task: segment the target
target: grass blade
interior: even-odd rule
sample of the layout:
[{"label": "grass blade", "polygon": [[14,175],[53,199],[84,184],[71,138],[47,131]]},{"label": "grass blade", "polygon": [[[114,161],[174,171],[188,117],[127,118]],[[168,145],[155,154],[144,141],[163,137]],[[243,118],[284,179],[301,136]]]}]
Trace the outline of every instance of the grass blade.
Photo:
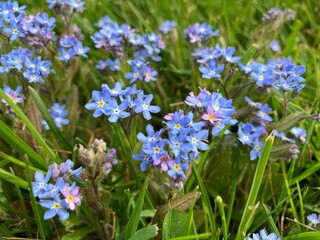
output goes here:
[{"label": "grass blade", "polygon": [[43,158],[28,145],[19,137],[8,127],[0,120],[0,136],[6,141],[15,149],[20,153],[23,154],[27,154],[34,165],[37,166],[42,167],[40,168],[45,169],[47,168],[47,164]]},{"label": "grass blade", "polygon": [[48,110],[38,94],[32,87],[29,87],[29,90],[32,97],[40,111],[44,119],[48,124],[50,128],[50,129],[55,136],[63,145],[66,149],[71,151],[72,149],[72,147],[69,142],[61,132],[54,122]]},{"label": "grass blade", "polygon": [[140,193],[139,199],[138,200],[126,227],[125,235],[125,239],[130,239],[128,238],[133,237],[137,230],[138,225],[140,218],[140,216],[144,202],[144,198],[145,198],[148,181],[148,178],[146,178],[146,179]]},{"label": "grass blade", "polygon": [[28,128],[43,148],[44,152],[46,152],[51,160],[52,161],[56,161],[61,162],[59,158],[57,156],[47,144],[40,134],[28,118],[18,106],[5,94],[1,88],[0,89],[0,98],[3,98],[7,103],[14,111],[17,115],[24,123]]},{"label": "grass blade", "polygon": [[263,176],[266,168],[269,157],[273,144],[274,139],[275,135],[272,131],[271,133],[267,138],[264,144],[264,146],[261,153],[255,173],[252,186],[249,195],[242,217],[238,230],[238,232],[236,238],[238,240],[242,239],[245,237],[246,233],[251,221],[249,221],[252,215],[252,209],[254,209],[254,207],[256,200],[262,181]]}]

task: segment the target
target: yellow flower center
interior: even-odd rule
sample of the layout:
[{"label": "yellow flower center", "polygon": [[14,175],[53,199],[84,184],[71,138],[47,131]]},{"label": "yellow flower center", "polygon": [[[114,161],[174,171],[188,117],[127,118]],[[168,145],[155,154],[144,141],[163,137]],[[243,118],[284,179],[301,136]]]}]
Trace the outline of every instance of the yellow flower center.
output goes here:
[{"label": "yellow flower center", "polygon": [[216,118],[214,116],[210,114],[208,118],[210,122],[211,121],[212,121]]},{"label": "yellow flower center", "polygon": [[74,198],[72,195],[69,195],[67,198],[68,203],[69,202],[72,202]]},{"label": "yellow flower center", "polygon": [[174,128],[179,129],[181,128],[181,125],[180,124],[176,124],[175,123]]},{"label": "yellow flower center", "polygon": [[18,34],[19,33],[18,29],[13,29],[13,34]]},{"label": "yellow flower center", "polygon": [[134,73],[134,78],[138,78],[139,77],[139,73]]},{"label": "yellow flower center", "polygon": [[176,171],[180,170],[180,168],[181,168],[179,164],[174,164],[173,169]]},{"label": "yellow flower center", "polygon": [[101,107],[103,107],[105,104],[105,102],[101,100],[101,101],[98,102],[98,106]]},{"label": "yellow flower center", "polygon": [[58,209],[60,208],[60,204],[56,202],[53,204],[53,208]]},{"label": "yellow flower center", "polygon": [[160,152],[160,148],[159,147],[155,147],[153,148],[155,153],[159,153]]},{"label": "yellow flower center", "polygon": [[142,106],[144,110],[147,110],[148,109],[148,105],[144,104]]},{"label": "yellow flower center", "polygon": [[259,145],[255,145],[255,147],[254,147],[257,151],[258,149],[259,151],[260,147]]},{"label": "yellow flower center", "polygon": [[250,138],[246,135],[242,137],[244,138],[243,139],[246,141]]}]

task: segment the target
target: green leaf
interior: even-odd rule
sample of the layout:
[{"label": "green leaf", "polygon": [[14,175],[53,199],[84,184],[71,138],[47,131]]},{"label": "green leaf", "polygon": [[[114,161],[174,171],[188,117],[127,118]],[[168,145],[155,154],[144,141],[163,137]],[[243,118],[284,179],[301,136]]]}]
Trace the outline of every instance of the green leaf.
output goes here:
[{"label": "green leaf", "polygon": [[286,41],[285,48],[283,52],[284,57],[285,56],[290,55],[290,54],[294,48],[294,47],[296,44],[296,40],[298,36],[300,29],[302,25],[302,22],[298,20],[296,20],[290,35],[289,36]]},{"label": "green leaf", "polygon": [[27,190],[29,187],[29,186],[28,182],[8,172],[0,168],[0,179],[2,179],[11,183],[15,185],[19,186],[19,187]]},{"label": "green leaf", "polygon": [[187,219],[188,221],[188,214],[174,208],[171,208],[166,216],[164,221],[163,224],[163,230],[162,235],[164,240],[175,237],[184,236],[185,231],[186,233],[186,228],[188,228]]},{"label": "green leaf", "polygon": [[151,225],[137,231],[129,240],[145,240],[152,239],[156,236],[158,235],[158,228],[156,224],[155,225]]},{"label": "green leaf", "polygon": [[288,236],[282,239],[285,240],[311,240],[320,239],[320,232],[303,232],[305,233],[295,234],[297,235]]},{"label": "green leaf", "polygon": [[79,240],[84,238],[88,234],[94,231],[94,228],[90,227],[84,227],[86,228],[77,229],[72,233],[67,234],[62,237],[62,240]]},{"label": "green leaf", "polygon": [[29,87],[29,90],[32,97],[40,111],[44,119],[48,124],[50,128],[50,130],[55,136],[63,145],[66,149],[72,151],[72,147],[69,142],[61,132],[54,122],[48,110],[38,94],[32,87]]},{"label": "green leaf", "polygon": [[240,224],[238,230],[236,238],[238,240],[243,239],[245,236],[246,232],[250,225],[257,205],[256,204],[256,200],[262,181],[264,174],[269,158],[271,150],[273,145],[275,135],[272,131],[270,135],[269,135],[265,141],[258,163],[255,173],[252,185],[246,204],[245,208],[243,212]]},{"label": "green leaf", "polygon": [[49,156],[52,161],[59,161],[60,163],[60,159],[57,156],[47,144],[40,134],[36,129],[32,123],[19,107],[5,94],[1,88],[0,89],[0,98],[3,98],[12,109],[17,115],[24,123],[28,128],[33,135],[43,148],[44,152],[46,152]]},{"label": "green leaf", "polygon": [[144,199],[146,194],[146,190],[148,182],[148,178],[146,178],[146,179],[140,193],[139,198],[127,224],[125,232],[125,239],[129,239],[130,237],[134,236],[135,232],[137,231],[138,225],[140,218],[141,213],[144,202]]},{"label": "green leaf", "polygon": [[1,137],[15,149],[20,153],[22,154],[26,154],[30,157],[30,161],[31,161],[33,165],[41,167],[41,169],[47,169],[47,164],[45,160],[28,145],[20,138],[8,127],[0,120],[0,137]]},{"label": "green leaf", "polygon": [[254,55],[257,51],[259,48],[260,47],[256,44],[252,44],[249,48],[243,55],[240,60],[243,65],[246,65]]}]

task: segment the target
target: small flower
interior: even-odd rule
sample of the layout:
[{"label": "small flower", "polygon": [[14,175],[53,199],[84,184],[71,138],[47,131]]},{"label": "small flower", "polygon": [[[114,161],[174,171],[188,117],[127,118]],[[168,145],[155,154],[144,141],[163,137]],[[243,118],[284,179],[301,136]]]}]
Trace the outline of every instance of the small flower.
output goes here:
[{"label": "small flower", "polygon": [[290,130],[290,131],[294,136],[298,138],[303,142],[307,141],[306,140],[306,130],[302,128],[298,127],[295,127]]},{"label": "small flower", "polygon": [[141,99],[143,98],[141,97],[134,102],[135,105],[136,103],[135,112],[138,113],[142,112],[144,117],[146,120],[150,120],[151,119],[151,115],[150,112],[152,113],[156,113],[160,112],[160,107],[158,106],[151,106],[150,104],[153,98],[153,96],[154,95],[150,94],[145,96],[144,95],[145,99]]},{"label": "small flower", "polygon": [[202,66],[198,69],[202,72],[202,77],[208,79],[216,78],[220,78],[221,77],[220,73],[222,72],[224,68],[224,64],[222,64],[219,66],[218,67],[215,61],[216,60],[212,60],[208,62],[208,67]]},{"label": "small flower", "polygon": [[57,214],[62,221],[66,220],[69,216],[69,213],[64,209],[68,207],[68,205],[65,201],[60,199],[59,195],[55,195],[53,200],[40,200],[40,205],[48,209],[50,209],[49,210],[45,212],[44,219],[46,220],[52,218]]},{"label": "small flower", "polygon": [[68,204],[68,208],[71,210],[75,210],[75,205],[78,205],[78,207],[81,203],[81,195],[79,191],[80,188],[78,186],[77,187],[75,182],[74,181],[70,187],[69,186],[68,182],[63,189],[62,192],[62,193],[65,198],[64,201]]},{"label": "small flower", "polygon": [[167,34],[173,30],[173,27],[174,29],[177,25],[178,24],[174,21],[169,20],[165,20],[160,26],[159,29],[162,33]]},{"label": "small flower", "polygon": [[48,171],[45,178],[44,175],[42,172],[36,172],[35,175],[35,182],[32,182],[33,195],[36,197],[41,193],[44,191],[46,191],[47,187],[48,187],[47,184],[51,177],[52,172],[53,171],[49,170]]},{"label": "small flower", "polygon": [[[16,104],[18,103],[22,103],[24,101],[25,97],[24,95],[20,93],[22,90],[22,86],[18,86],[15,91],[8,86],[4,86],[3,90],[6,95]],[[2,102],[6,103],[5,99],[4,101],[3,99]]]},{"label": "small flower", "polygon": [[308,221],[312,222],[311,223],[313,228],[315,228],[317,225],[318,224],[320,223],[320,216],[316,216],[318,215],[314,213],[308,216],[307,217]]}]

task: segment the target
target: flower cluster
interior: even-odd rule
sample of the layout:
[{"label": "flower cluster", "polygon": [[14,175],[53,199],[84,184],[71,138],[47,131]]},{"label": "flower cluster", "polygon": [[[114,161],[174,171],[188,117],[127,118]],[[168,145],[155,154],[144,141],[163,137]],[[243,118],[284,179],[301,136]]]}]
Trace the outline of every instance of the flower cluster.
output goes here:
[{"label": "flower cluster", "polygon": [[[182,180],[186,178],[185,172],[188,168],[190,163],[193,159],[197,158],[199,154],[199,150],[207,150],[209,147],[207,143],[208,134],[208,130],[202,129],[205,125],[204,121],[196,122],[193,121],[194,116],[192,112],[189,112],[185,115],[183,111],[168,114],[163,118],[168,121],[163,122],[167,127],[156,132],[155,132],[152,126],[149,124],[146,129],[148,135],[146,136],[142,133],[138,133],[137,137],[143,144],[141,151],[141,154],[133,154],[133,159],[141,161],[140,167],[141,171],[145,171],[147,167],[157,167],[162,172],[166,172],[171,178],[173,182],[172,186],[180,188],[182,187]],[[162,138],[160,134],[166,132],[167,137]]]},{"label": "flower cluster", "polygon": [[[263,15],[262,21],[265,23],[273,23],[279,21],[286,21],[291,20],[295,18],[295,13],[293,10],[289,9],[284,10],[272,8],[265,13]],[[277,24],[280,25],[280,23]]]},{"label": "flower cluster", "polygon": [[[201,118],[206,121],[206,125],[212,128],[211,133],[214,136],[218,136],[223,129],[224,129],[226,125],[233,125],[237,123],[237,119],[232,119],[232,116],[235,112],[235,107],[232,106],[232,99],[227,99],[223,97],[221,93],[212,93],[203,88],[196,97],[192,91],[185,101],[186,104],[196,109],[201,114]],[[228,131],[225,132],[228,133]]]},{"label": "flower cluster", "polygon": [[125,78],[130,79],[130,84],[131,84],[138,80],[147,82],[152,81],[156,81],[156,80],[155,76],[157,75],[157,71],[156,71],[150,66],[148,66],[148,63],[139,60],[133,61],[135,60],[130,60],[129,63],[131,67],[132,72],[127,73],[125,74]]},{"label": "flower cluster", "polygon": [[99,60],[97,65],[95,66],[96,68],[97,69],[102,71],[106,69],[108,69],[108,70],[117,72],[121,70],[120,61],[119,59],[115,59],[114,61],[111,59],[107,59],[105,60]]},{"label": "flower cluster", "polygon": [[248,237],[244,239],[246,240],[280,240],[280,239],[275,233],[271,233],[269,234],[263,229],[258,233],[253,233],[252,239],[251,237]]},{"label": "flower cluster", "polygon": [[94,139],[94,140],[90,148],[87,149],[80,145],[78,155],[80,161],[82,161],[87,168],[85,169],[83,174],[85,178],[90,180],[94,182],[98,182],[102,180],[106,176],[108,175],[112,168],[114,166],[118,164],[118,161],[116,157],[116,149],[112,148],[108,150],[107,145],[102,139]]},{"label": "flower cluster", "polygon": [[21,21],[23,17],[24,10],[27,6],[21,6],[20,8],[17,2],[13,2],[13,4],[10,0],[7,2],[0,2],[0,29],[6,34],[7,34],[10,39],[10,41],[12,41],[20,37],[24,37],[25,35],[23,29],[23,25]]},{"label": "flower cluster", "polygon": [[177,25],[178,24],[174,21],[170,20],[166,20],[160,25],[159,29],[163,34],[167,34],[173,30]]},{"label": "flower cluster", "polygon": [[60,38],[59,45],[59,52],[61,56],[60,56],[56,58],[62,61],[67,62],[71,59],[76,56],[80,56],[87,57],[87,54],[86,54],[89,50],[89,48],[87,47],[83,47],[82,42],[77,39],[74,35],[64,35]]},{"label": "flower cluster", "polygon": [[211,37],[216,36],[218,36],[219,32],[218,30],[213,31],[211,26],[205,23],[195,23],[184,30],[184,34],[185,38],[189,43],[194,44],[203,44],[208,41]]},{"label": "flower cluster", "polygon": [[[185,173],[188,169],[190,162],[199,157],[200,152],[209,149],[208,140],[208,136],[210,128],[213,136],[218,136],[220,132],[228,125],[234,125],[237,121],[231,117],[235,112],[235,108],[231,105],[232,101],[225,98],[219,93],[211,93],[204,89],[200,92],[198,96],[194,96],[194,93],[190,93],[186,100],[187,105],[193,107],[195,111],[190,111],[185,114],[182,110],[165,115],[163,123],[167,126],[156,133],[150,123],[146,129],[148,135],[146,136],[142,133],[138,133],[137,137],[143,144],[141,150],[142,154],[134,154],[133,159],[141,161],[140,167],[141,171],[145,171],[148,167],[156,167],[162,172],[166,172],[172,178],[172,186],[182,188],[182,182],[186,177]],[[195,119],[201,119],[198,123]],[[196,113],[201,116],[195,116]]]},{"label": "flower cluster", "polygon": [[256,83],[257,87],[273,87],[277,89],[281,89],[283,92],[292,91],[291,97],[293,98],[297,96],[305,86],[303,83],[306,80],[301,76],[307,69],[303,66],[298,66],[293,63],[291,58],[281,58],[276,60],[272,59],[268,60],[268,64],[264,64],[259,62],[251,62],[244,66],[240,65],[240,67],[245,73],[250,74],[252,78]]},{"label": "flower cluster", "polygon": [[82,12],[84,8],[84,2],[83,2],[79,0],[47,0],[48,5],[49,3],[49,8],[53,8],[57,13],[66,13],[70,12],[71,13],[78,12]]},{"label": "flower cluster", "polygon": [[74,163],[69,159],[64,163],[58,165],[55,163],[49,166],[46,176],[41,172],[36,171],[35,176],[35,182],[32,182],[32,188],[34,196],[40,198],[40,205],[48,209],[43,216],[45,220],[52,218],[57,214],[61,220],[66,220],[69,216],[68,210],[74,211],[76,206],[81,204],[81,195],[79,186],[76,186],[76,182],[69,183],[68,180],[71,177],[79,178],[82,171],[82,166],[75,170],[72,170]]},{"label": "flower cluster", "polygon": [[273,118],[269,115],[272,111],[268,104],[264,104],[257,102],[252,101],[249,97],[245,96],[245,101],[251,106],[249,111],[252,123],[251,122],[247,123],[240,123],[238,127],[238,131],[237,133],[239,141],[243,144],[251,147],[250,156],[250,160],[254,160],[260,157],[261,152],[263,145],[263,141],[260,139],[267,134],[266,127],[268,123],[273,121]]},{"label": "flower cluster", "polygon": [[26,37],[21,39],[21,40],[27,43],[31,46],[38,50],[41,50],[41,48],[48,45],[49,41],[55,41],[53,29],[55,28],[55,21],[56,21],[54,17],[49,18],[47,13],[38,13],[36,16],[32,15],[25,16],[25,17],[21,19],[21,23],[23,27],[23,32],[25,36]]},{"label": "flower cluster", "polygon": [[[50,110],[49,110],[56,126],[61,129],[62,125],[66,125],[69,124],[69,120],[65,118],[68,114],[68,112],[69,111],[65,110],[65,105],[61,105],[57,103],[54,103]],[[46,121],[42,119],[42,123],[45,129],[47,130],[51,129],[50,128]]]},{"label": "flower cluster", "polygon": [[92,94],[92,98],[84,107],[89,110],[94,110],[93,117],[99,117],[103,114],[109,116],[109,122],[116,122],[120,118],[126,118],[135,113],[143,113],[144,119],[151,120],[151,113],[156,113],[160,112],[160,107],[150,105],[153,98],[153,94],[145,95],[142,90],[137,90],[135,85],[125,88],[123,91],[121,82],[117,82],[112,90],[107,84],[102,84],[102,91],[93,90]]},{"label": "flower cluster", "polygon": [[48,77],[49,73],[54,71],[50,68],[52,64],[49,60],[42,61],[40,56],[32,58],[32,52],[28,49],[19,47],[19,50],[13,50],[7,54],[2,55],[0,59],[1,66],[0,67],[0,74],[11,72],[18,74],[22,74],[24,78],[28,80],[29,83],[37,82],[42,83],[44,82],[43,77]]}]

